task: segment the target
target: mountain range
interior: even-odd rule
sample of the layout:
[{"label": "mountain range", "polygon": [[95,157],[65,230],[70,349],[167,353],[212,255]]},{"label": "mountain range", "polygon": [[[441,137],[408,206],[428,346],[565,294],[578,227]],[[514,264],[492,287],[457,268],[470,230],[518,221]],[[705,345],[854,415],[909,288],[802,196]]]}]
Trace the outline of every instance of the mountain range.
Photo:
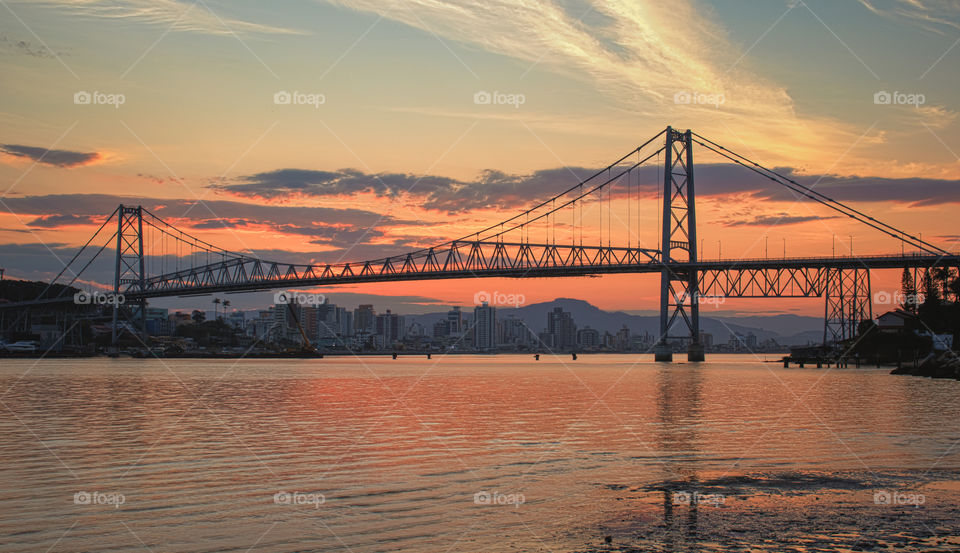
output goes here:
[{"label": "mountain range", "polygon": [[[544,330],[547,324],[547,313],[558,307],[570,312],[578,329],[589,326],[603,333],[607,331],[614,334],[626,324],[632,334],[642,334],[646,332],[656,336],[659,332],[659,315],[639,315],[618,311],[605,311],[583,300],[567,298],[559,298],[551,301],[516,307],[497,307],[497,318],[504,318],[512,316],[520,319],[535,333]],[[823,322],[822,318],[787,314],[764,316],[735,316],[725,317],[706,316],[701,310],[700,325],[702,331],[713,335],[714,343],[726,342],[733,333],[754,334],[760,342],[772,338],[782,345],[801,345],[820,342],[823,336]],[[435,323],[446,317],[446,311],[433,313],[406,316],[407,324],[414,322],[421,324],[429,332]],[[465,317],[472,317],[471,310],[464,310]],[[674,331],[679,336],[682,332]]]}]

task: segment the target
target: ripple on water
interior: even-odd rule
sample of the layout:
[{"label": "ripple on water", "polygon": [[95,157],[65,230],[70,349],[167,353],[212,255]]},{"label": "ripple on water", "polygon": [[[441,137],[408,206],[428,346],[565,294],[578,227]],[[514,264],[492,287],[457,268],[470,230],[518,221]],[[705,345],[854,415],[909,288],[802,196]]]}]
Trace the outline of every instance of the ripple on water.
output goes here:
[{"label": "ripple on water", "polygon": [[[11,361],[0,367],[0,387],[9,416],[0,418],[0,494],[4,551],[70,550],[241,551],[311,551],[349,548],[353,551],[551,551],[788,550],[957,548],[959,449],[950,449],[960,438],[960,383],[891,377],[881,371],[788,371],[741,357],[697,366],[662,366],[627,356],[590,356],[570,365],[545,359],[534,367],[525,357],[456,357],[427,361],[379,359],[150,361],[144,360]],[[877,491],[925,495],[920,507],[875,504]],[[76,493],[124,494],[123,504],[76,504]],[[674,504],[672,494],[679,491],[715,497],[702,505]]]}]

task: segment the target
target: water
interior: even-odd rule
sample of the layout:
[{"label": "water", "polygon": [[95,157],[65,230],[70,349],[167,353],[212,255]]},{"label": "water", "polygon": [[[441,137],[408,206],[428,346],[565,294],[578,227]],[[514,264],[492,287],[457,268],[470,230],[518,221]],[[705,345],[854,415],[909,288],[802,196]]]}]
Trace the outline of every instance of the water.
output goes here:
[{"label": "water", "polygon": [[706,364],[657,365],[645,356],[608,355],[533,359],[529,356],[458,356],[425,358],[329,358],[321,360],[3,360],[0,369],[0,494],[2,551],[485,551],[739,551],[745,548],[804,551],[847,549],[951,550],[960,546],[960,382],[891,376],[884,370],[785,369],[752,356],[712,356]]}]

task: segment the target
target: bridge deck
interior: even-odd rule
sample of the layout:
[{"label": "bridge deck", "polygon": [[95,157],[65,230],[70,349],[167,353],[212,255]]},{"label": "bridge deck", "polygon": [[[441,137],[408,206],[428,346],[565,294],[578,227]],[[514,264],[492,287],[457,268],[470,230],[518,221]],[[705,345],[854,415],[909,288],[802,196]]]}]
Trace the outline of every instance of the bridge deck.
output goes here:
[{"label": "bridge deck", "polygon": [[[331,286],[369,282],[414,281],[473,278],[548,278],[631,273],[659,273],[664,266],[658,261],[649,260],[641,263],[619,263],[588,265],[553,265],[534,267],[399,272],[370,274],[336,275],[312,278],[292,278],[279,274],[269,278],[256,278],[198,286],[179,286],[148,288],[144,291],[125,291],[127,301],[148,298],[202,295],[216,293],[241,293],[303,287]],[[696,263],[669,263],[670,269],[677,272],[700,271],[770,271],[834,269],[881,269],[926,268],[937,266],[960,267],[960,254],[946,256],[925,254],[877,255],[834,257],[811,257],[702,260]],[[35,301],[0,304],[0,310],[37,305],[73,302],[73,297],[39,299]],[[150,280],[156,283],[165,277],[161,276]],[[710,290],[701,290],[705,295]]]}]

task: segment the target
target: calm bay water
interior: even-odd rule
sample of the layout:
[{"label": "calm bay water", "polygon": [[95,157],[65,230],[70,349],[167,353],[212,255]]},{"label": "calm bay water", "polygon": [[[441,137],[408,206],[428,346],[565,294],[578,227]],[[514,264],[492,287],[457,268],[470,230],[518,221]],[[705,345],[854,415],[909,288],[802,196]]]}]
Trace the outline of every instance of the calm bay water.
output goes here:
[{"label": "calm bay water", "polygon": [[745,548],[805,551],[847,549],[952,550],[960,546],[960,382],[889,376],[887,370],[785,369],[752,356],[711,356],[706,364],[656,364],[647,356],[608,355],[533,359],[529,356],[457,356],[425,358],[329,358],[321,360],[3,360],[0,366],[0,493],[2,551],[556,551],[739,551]]}]

